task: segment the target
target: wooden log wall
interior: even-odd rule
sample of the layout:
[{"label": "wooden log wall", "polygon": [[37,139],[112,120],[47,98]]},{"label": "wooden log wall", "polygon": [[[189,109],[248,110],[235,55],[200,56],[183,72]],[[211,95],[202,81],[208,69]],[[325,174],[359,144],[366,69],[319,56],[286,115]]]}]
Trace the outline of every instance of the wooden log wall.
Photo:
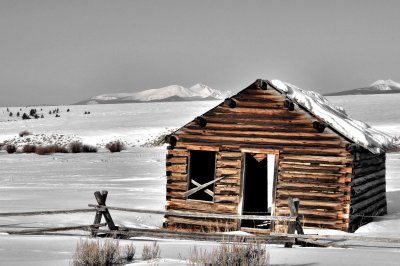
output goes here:
[{"label": "wooden log wall", "polygon": [[354,232],[358,227],[371,221],[373,217],[370,216],[379,216],[387,213],[386,189],[385,174],[386,171],[385,166],[386,157],[385,153],[378,154],[374,154],[364,149],[357,149],[354,153],[353,169],[352,173],[351,190],[350,221],[349,231]]},{"label": "wooden log wall", "polygon": [[[312,124],[317,120],[299,107],[285,103],[285,96],[268,86],[267,90],[254,83],[240,93],[204,114],[183,127],[174,134],[176,141],[169,149],[167,157],[167,201],[166,208],[172,210],[188,210],[202,212],[234,214],[240,213],[239,207],[243,150],[273,150],[279,152],[279,167],[276,188],[275,214],[288,216],[290,212],[287,203],[288,197],[300,198],[300,215],[302,223],[306,226],[348,230],[350,197],[350,184],[352,176],[352,156],[346,149],[347,141],[329,129],[319,132]],[[215,184],[214,195],[214,202],[188,200],[182,199],[182,193],[187,190],[187,163],[190,150],[207,149],[211,150],[217,148],[216,177],[225,177]],[[166,217],[166,227],[171,228],[183,228],[191,225],[208,227],[221,226],[225,221],[181,219],[177,217]],[[227,229],[237,229],[238,223],[233,223],[222,226]]]}]

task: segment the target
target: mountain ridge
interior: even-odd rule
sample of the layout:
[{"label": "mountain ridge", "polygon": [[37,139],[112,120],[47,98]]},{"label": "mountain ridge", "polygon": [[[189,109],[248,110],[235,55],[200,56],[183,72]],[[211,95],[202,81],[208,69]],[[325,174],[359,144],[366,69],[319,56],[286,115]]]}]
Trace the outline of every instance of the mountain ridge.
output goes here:
[{"label": "mountain ridge", "polygon": [[150,89],[132,93],[110,93],[98,95],[82,101],[75,103],[76,105],[93,104],[105,104],[128,103],[162,102],[183,101],[215,100],[222,100],[229,97],[233,94],[231,91],[221,91],[213,89],[206,85],[198,83],[188,88],[178,85],[171,85],[156,89]]},{"label": "mountain ridge", "polygon": [[390,79],[386,80],[378,80],[374,82],[368,86],[360,88],[330,93],[324,94],[324,96],[331,96],[352,95],[362,95],[381,94],[400,93],[400,83],[394,81]]}]

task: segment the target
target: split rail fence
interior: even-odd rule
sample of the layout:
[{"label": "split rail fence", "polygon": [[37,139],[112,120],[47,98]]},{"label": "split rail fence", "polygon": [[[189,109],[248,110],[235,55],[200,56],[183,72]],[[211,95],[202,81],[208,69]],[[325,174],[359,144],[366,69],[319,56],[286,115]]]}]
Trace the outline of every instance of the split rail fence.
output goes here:
[{"label": "split rail fence", "polygon": [[[393,243],[400,243],[400,238],[374,237],[350,235],[305,235],[302,228],[298,212],[300,201],[289,197],[288,201],[290,216],[233,215],[200,213],[181,211],[162,211],[126,208],[107,206],[106,201],[108,195],[108,191],[96,191],[94,195],[98,204],[87,204],[92,208],[80,209],[29,212],[7,213],[0,213],[0,217],[19,216],[27,216],[80,213],[95,212],[95,216],[93,224],[62,227],[52,227],[29,229],[2,231],[9,234],[26,235],[32,235],[45,234],[62,231],[79,230],[89,231],[92,236],[129,237],[141,237],[164,238],[209,241],[260,241],[271,244],[283,244],[287,247],[291,247],[295,243],[304,245],[327,246],[332,246],[333,242],[353,240],[362,241]],[[277,221],[284,221],[288,223],[288,232],[284,234],[251,235],[247,236],[231,234],[215,233],[210,232],[206,233],[196,232],[179,232],[162,229],[150,229],[123,227],[115,225],[109,210],[149,214],[170,215],[186,217],[221,219],[246,220]],[[104,216],[105,223],[100,223]],[[101,229],[106,226],[108,229]]]}]

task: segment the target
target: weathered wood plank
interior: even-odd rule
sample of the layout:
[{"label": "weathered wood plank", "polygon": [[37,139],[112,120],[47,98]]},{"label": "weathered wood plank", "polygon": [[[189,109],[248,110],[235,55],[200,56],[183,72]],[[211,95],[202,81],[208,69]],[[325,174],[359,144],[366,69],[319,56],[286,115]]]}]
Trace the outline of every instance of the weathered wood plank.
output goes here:
[{"label": "weathered wood plank", "polygon": [[236,159],[241,158],[241,156],[242,156],[240,152],[232,152],[222,151],[218,153],[217,158],[218,160],[223,159],[227,159],[231,158]]},{"label": "weathered wood plank", "polygon": [[238,204],[239,202],[239,196],[234,196],[230,195],[226,196],[216,195],[214,198],[214,202],[217,203],[224,202],[229,203],[233,203]]},{"label": "weathered wood plank", "polygon": [[175,165],[166,166],[166,170],[169,171],[176,173],[187,173],[187,165],[183,164],[182,165],[174,164]]},{"label": "weathered wood plank", "polygon": [[176,173],[172,173],[171,171],[171,175],[167,177],[167,182],[172,181],[174,182],[187,181],[187,174]]},{"label": "weathered wood plank", "polygon": [[236,129],[228,130],[202,129],[184,128],[176,133],[182,136],[190,135],[201,136],[218,136],[222,137],[225,136],[253,138],[264,138],[285,139],[308,140],[329,141],[333,141],[340,142],[341,139],[331,134],[324,135],[316,133],[310,132],[303,133],[299,132],[281,132],[273,131],[275,132],[256,131],[252,131],[234,130]]},{"label": "weathered wood plank", "polygon": [[232,168],[220,168],[216,169],[216,175],[218,176],[222,176],[229,175],[236,176],[240,178],[240,169]]},{"label": "weathered wood plank", "polygon": [[[322,201],[322,199],[318,202],[317,202],[313,200],[305,200],[301,199],[302,207],[300,211],[304,209],[313,208],[315,209],[322,208],[338,210],[343,210],[345,206],[347,205],[342,203],[344,202],[339,201],[335,202],[331,201]],[[276,200],[276,206],[283,207],[287,207],[287,198],[281,198]]]},{"label": "weathered wood plank", "polygon": [[296,163],[290,162],[280,161],[279,166],[280,164],[280,169],[283,171],[302,171],[302,170],[318,172],[327,173],[347,173],[351,174],[353,169],[351,167],[347,167],[334,165],[313,165],[301,163]]},{"label": "weathered wood plank", "polygon": [[353,196],[357,196],[367,192],[373,188],[375,188],[375,187],[386,183],[384,178],[382,178],[360,185],[356,186],[352,186],[351,191],[351,195]]},{"label": "weathered wood plank", "polygon": [[360,195],[351,197],[351,204],[355,204],[362,201],[370,198],[375,195],[386,191],[386,184],[384,183],[382,184],[377,186],[371,189]]},{"label": "weathered wood plank", "polygon": [[[230,123],[226,120],[225,123],[207,123],[207,130],[224,130],[228,131],[231,130],[254,131],[266,131],[273,132],[271,131],[282,132],[300,132],[298,131],[305,132],[314,133],[316,130],[311,127],[300,127],[296,125],[294,126],[289,125],[285,126],[278,125],[258,124],[248,124],[250,123],[243,124],[239,122],[238,123],[232,122],[234,123]],[[192,124],[194,125],[188,125],[187,128],[192,129],[198,129],[198,125]]]},{"label": "weathered wood plank", "polygon": [[365,183],[379,179],[384,179],[385,177],[386,168],[381,170],[367,175],[356,177],[354,177],[351,182],[351,185],[354,186],[358,186]]},{"label": "weathered wood plank", "polygon": [[327,147],[336,148],[345,147],[346,143],[342,142],[325,140],[309,140],[287,139],[265,138],[247,137],[213,136],[198,135],[184,134],[179,134],[179,142],[184,142],[186,141],[191,142],[195,141],[201,143],[224,143],[228,142],[235,143],[246,143],[265,144],[269,145],[273,144],[278,145],[295,145],[304,146]]},{"label": "weathered wood plank", "polygon": [[386,168],[385,165],[386,164],[379,164],[381,165],[365,167],[361,168],[357,168],[353,169],[353,175],[355,178],[366,175],[371,174],[377,172]]},{"label": "weathered wood plank", "polygon": [[315,156],[305,155],[301,156],[295,155],[282,155],[281,157],[280,155],[280,160],[284,160],[286,162],[299,162],[320,163],[331,163],[344,164],[351,163],[352,159],[346,157],[328,156]]},{"label": "weathered wood plank", "polygon": [[334,192],[348,190],[350,193],[350,186],[348,186],[340,184],[330,183],[326,184],[322,183],[309,183],[291,182],[287,182],[279,180],[277,184],[277,188],[280,189],[291,189],[289,188],[296,189],[302,189],[306,191],[312,190],[317,191],[317,190],[326,192],[329,191]]},{"label": "weathered wood plank", "polygon": [[187,189],[187,182],[175,182],[168,184],[167,182],[166,187],[168,189],[169,189],[181,191],[186,191]]},{"label": "weathered wood plank", "polygon": [[380,194],[374,196],[369,199],[360,202],[356,204],[351,205],[350,208],[350,214],[354,215],[356,214],[360,214],[372,212],[375,210],[377,210],[381,207],[386,205],[386,194],[385,192],[381,192]]},{"label": "weathered wood plank", "polygon": [[216,185],[214,191],[215,189],[215,194],[220,194],[239,195],[240,191],[240,187],[236,186],[218,185]]},{"label": "weathered wood plank", "polygon": [[166,161],[173,164],[183,164],[187,163],[187,161],[188,157],[177,157],[173,156],[175,157],[170,158],[169,157]]},{"label": "weathered wood plank", "polygon": [[354,161],[353,163],[353,167],[356,168],[362,168],[371,166],[375,165],[379,165],[384,164],[386,160],[385,156],[377,156],[379,157],[375,157],[365,160]]},{"label": "weathered wood plank", "polygon": [[217,160],[217,167],[225,168],[227,167],[240,168],[241,166],[241,160],[229,160],[219,159],[221,160]]},{"label": "weathered wood plank", "polygon": [[168,150],[168,154],[170,154],[174,156],[187,156],[189,155],[189,151],[185,149],[180,149],[176,148],[172,150]]},{"label": "weathered wood plank", "polygon": [[194,200],[188,200],[172,199],[166,203],[168,211],[169,210],[190,210],[202,212],[218,213],[235,214],[237,213],[237,205],[223,204],[225,203],[214,204],[213,202],[209,202]]},{"label": "weathered wood plank", "polygon": [[291,197],[295,197],[307,199],[314,199],[318,200],[321,198],[331,198],[339,200],[350,200],[350,195],[344,195],[343,192],[328,193],[324,192],[304,191],[293,191],[281,189],[277,190],[277,195],[278,197],[282,196]]}]

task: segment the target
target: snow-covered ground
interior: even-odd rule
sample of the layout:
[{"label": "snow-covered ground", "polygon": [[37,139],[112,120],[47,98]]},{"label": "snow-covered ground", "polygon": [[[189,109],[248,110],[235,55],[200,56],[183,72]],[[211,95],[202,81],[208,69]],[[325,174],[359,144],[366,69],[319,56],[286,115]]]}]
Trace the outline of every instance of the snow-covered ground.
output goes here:
[{"label": "snow-covered ground", "polygon": [[[34,154],[8,154],[4,151],[0,151],[0,213],[29,211],[86,208],[88,203],[95,203],[93,192],[97,190],[109,190],[107,202],[109,206],[163,210],[165,201],[165,148],[161,147],[152,148],[138,147],[148,140],[166,131],[183,125],[215,105],[219,102],[179,102],[177,103],[158,103],[59,107],[61,117],[57,118],[47,113],[56,107],[43,107],[44,119],[24,121],[9,117],[5,107],[0,109],[0,142],[17,136],[20,131],[27,130],[37,134],[61,134],[78,138],[89,144],[103,144],[111,140],[120,139],[129,144],[128,149],[120,153],[110,153],[101,148],[99,153],[79,154],[58,154],[42,156]],[[287,249],[277,245],[268,245],[272,265],[382,265],[397,265],[400,258],[399,244],[377,249],[372,242],[370,247],[358,247],[356,243],[346,243],[351,248],[300,248]],[[86,238],[88,234],[73,232],[42,236],[14,236],[0,233],[0,265],[68,265],[79,239]],[[400,94],[342,97],[328,97],[334,104],[342,105],[350,116],[368,123],[393,135],[400,135],[400,110],[395,108],[400,99]],[[356,233],[374,236],[400,236],[397,229],[400,225],[400,154],[388,154],[387,165],[387,183],[389,210],[389,215],[360,228]],[[78,213],[68,215],[0,217],[0,231],[38,227],[89,224],[93,222],[94,213]],[[162,259],[159,264],[177,265],[185,262],[180,257],[187,257],[190,248],[196,246],[211,249],[217,243],[171,240],[159,240]],[[162,226],[162,216],[110,211],[117,225],[154,228]],[[122,246],[134,241],[139,258],[143,245],[152,241],[148,239],[136,239],[132,240],[121,240]],[[20,108],[8,108],[15,114]],[[84,115],[84,111],[90,111],[91,115]]]}]

